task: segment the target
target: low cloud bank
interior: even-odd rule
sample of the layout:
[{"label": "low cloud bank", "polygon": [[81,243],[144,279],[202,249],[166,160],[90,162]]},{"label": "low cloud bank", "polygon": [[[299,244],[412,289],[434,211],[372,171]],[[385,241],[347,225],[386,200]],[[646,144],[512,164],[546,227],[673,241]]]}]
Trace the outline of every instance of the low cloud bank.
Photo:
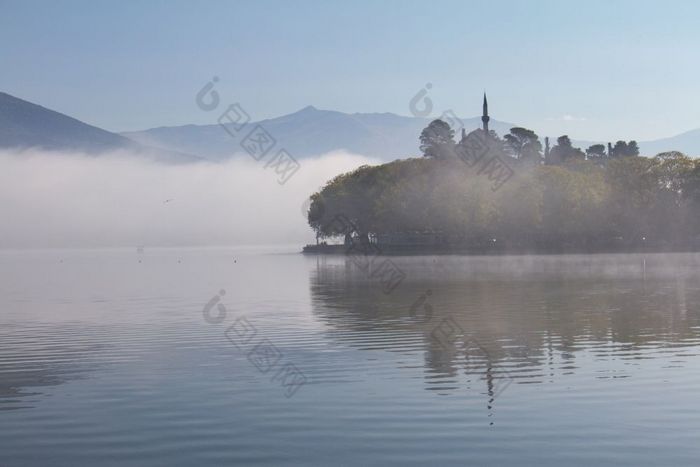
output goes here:
[{"label": "low cloud bank", "polygon": [[235,159],[222,163],[200,163],[181,165],[166,165],[124,152],[116,152],[94,157],[86,155],[26,150],[22,151],[0,151],[0,216],[3,220],[0,230],[0,248],[216,245],[301,244],[313,241],[314,236],[302,214],[306,199],[334,176],[364,164],[375,164],[379,161],[359,155],[337,151],[301,161],[301,168],[283,186],[278,183],[279,177],[263,163],[248,159]]}]

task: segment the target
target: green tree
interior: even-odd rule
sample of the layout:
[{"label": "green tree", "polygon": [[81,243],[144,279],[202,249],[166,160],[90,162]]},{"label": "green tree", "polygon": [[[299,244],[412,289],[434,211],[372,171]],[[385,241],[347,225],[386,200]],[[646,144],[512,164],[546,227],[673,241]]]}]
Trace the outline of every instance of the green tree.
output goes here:
[{"label": "green tree", "polygon": [[[347,236],[368,244],[371,235],[431,236],[445,242],[480,247],[494,240],[516,246],[568,246],[607,245],[613,242],[634,245],[648,240],[656,244],[689,245],[697,235],[700,240],[700,162],[678,152],[661,153],[653,158],[633,157],[639,151],[634,142],[619,141],[608,154],[618,152],[615,158],[605,158],[606,164],[597,163],[606,153],[604,145],[592,145],[586,152],[591,160],[585,160],[580,150],[575,149],[566,135],[557,140],[556,150],[566,163],[560,166],[536,166],[520,171],[521,164],[514,164],[515,173],[508,183],[494,192],[490,181],[485,175],[457,158],[434,156],[401,160],[375,166],[364,166],[336,177],[312,196],[307,220],[319,237]],[[528,129],[513,128],[505,140],[510,150],[522,160],[527,160],[527,150],[537,150],[537,136]],[[426,139],[428,153],[450,143],[451,133],[445,123],[432,122],[444,137]]]},{"label": "green tree", "polygon": [[308,221],[319,237],[328,237],[340,235],[358,235],[363,242],[368,242],[368,233],[372,232],[377,220],[374,214],[374,198],[386,188],[391,169],[385,165],[376,167],[363,166],[351,172],[337,176],[332,180],[318,193],[311,196],[311,202],[308,214]]},{"label": "green tree", "polygon": [[631,140],[627,145],[627,156],[639,156],[640,152],[639,149],[638,144],[635,140]]},{"label": "green tree", "polygon": [[700,161],[695,160],[693,169],[689,172],[685,178],[683,189],[684,209],[684,213],[686,220],[686,226],[688,230],[688,234],[691,239],[696,241],[700,239]]},{"label": "green tree", "polygon": [[439,119],[435,119],[421,132],[420,139],[420,149],[423,153],[425,157],[430,157],[440,159],[448,159],[454,152],[454,131],[449,124]]},{"label": "green tree", "polygon": [[654,170],[654,162],[646,158],[636,158],[616,157],[607,164],[605,172],[607,181],[611,188],[611,196],[608,203],[607,215],[609,224],[616,235],[621,237],[625,241],[649,236],[650,228],[653,223],[653,219],[650,215],[650,207],[654,205],[658,188],[658,180]]},{"label": "green tree", "polygon": [[582,160],[585,158],[585,154],[578,148],[573,147],[572,143],[568,135],[564,135],[557,138],[557,143],[551,150],[551,154],[553,159],[561,162],[565,162],[573,160]]},{"label": "green tree", "polygon": [[622,140],[618,140],[615,144],[611,151],[610,157],[624,157],[639,156],[640,152],[639,150],[638,143],[634,140],[627,142]]},{"label": "green tree", "polygon": [[510,133],[504,136],[505,148],[511,155],[517,159],[535,162],[539,162],[541,158],[542,146],[537,135],[531,130],[519,127],[514,127],[510,129]]},{"label": "green tree", "polygon": [[586,151],[586,155],[589,160],[603,160],[606,156],[606,149],[605,145],[601,144],[595,144],[590,146]]},{"label": "green tree", "polygon": [[615,144],[612,150],[610,157],[614,157],[618,158],[623,157],[635,156],[639,155],[639,150],[636,141],[631,141],[628,143],[622,140],[618,140]]},{"label": "green tree", "polygon": [[681,152],[675,151],[671,151],[657,154],[652,160],[654,164],[654,169],[658,179],[660,189],[668,190],[680,196],[690,177],[692,172],[695,168],[695,164],[694,160]]}]

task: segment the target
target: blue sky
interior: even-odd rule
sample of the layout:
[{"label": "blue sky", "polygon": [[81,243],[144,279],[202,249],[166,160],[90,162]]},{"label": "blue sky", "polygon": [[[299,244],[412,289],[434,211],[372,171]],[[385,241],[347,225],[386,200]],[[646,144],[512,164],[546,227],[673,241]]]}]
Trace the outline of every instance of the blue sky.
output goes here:
[{"label": "blue sky", "polygon": [[577,139],[653,139],[700,127],[700,27],[700,2],[588,1],[480,1],[286,2],[78,1],[46,2],[0,0],[0,89],[112,131],[134,130],[157,126],[212,123],[215,118],[195,106],[194,95],[213,75],[220,78],[218,89],[225,101],[240,101],[255,120],[290,113],[307,105],[349,112],[392,112],[408,116],[410,99],[428,82],[436,116],[447,108],[466,118],[479,114],[482,90],[488,91],[492,117],[534,128],[543,136],[567,133]]}]

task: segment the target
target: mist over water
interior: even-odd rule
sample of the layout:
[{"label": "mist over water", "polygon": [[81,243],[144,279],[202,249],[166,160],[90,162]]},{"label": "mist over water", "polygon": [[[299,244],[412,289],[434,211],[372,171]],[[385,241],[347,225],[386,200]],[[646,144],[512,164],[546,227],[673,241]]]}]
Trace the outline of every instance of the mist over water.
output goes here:
[{"label": "mist over water", "polygon": [[[0,465],[133,466],[306,465],[383,465],[670,466],[696,466],[700,453],[697,397],[700,381],[697,369],[700,356],[700,254],[392,257],[407,277],[390,295],[349,257],[278,254],[230,248],[152,248],[141,253],[126,249],[0,251],[0,448]],[[307,381],[289,398],[275,374],[287,362],[302,371]],[[280,361],[270,370],[252,355],[261,343],[273,344]],[[206,321],[204,310],[214,297],[224,308],[221,322]],[[244,317],[256,333],[251,340],[227,330]]]},{"label": "mist over water", "polygon": [[301,211],[307,197],[334,176],[366,164],[374,164],[378,161],[359,155],[339,151],[300,161],[302,167],[282,186],[273,170],[264,168],[265,163],[246,158],[232,159],[223,163],[202,162],[193,164],[170,165],[152,161],[124,152],[103,154],[97,157],[81,154],[28,150],[24,151],[0,151],[0,215],[4,220],[0,235],[0,248],[89,247],[135,246],[294,244],[300,246],[315,239]]}]

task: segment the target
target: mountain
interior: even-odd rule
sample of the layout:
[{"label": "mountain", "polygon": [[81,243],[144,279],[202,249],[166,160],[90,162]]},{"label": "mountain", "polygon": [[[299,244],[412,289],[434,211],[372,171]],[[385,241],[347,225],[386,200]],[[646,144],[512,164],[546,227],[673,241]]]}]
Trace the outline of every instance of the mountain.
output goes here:
[{"label": "mountain", "polygon": [[52,150],[84,150],[90,152],[96,152],[124,148],[134,143],[129,139],[87,124],[68,116],[4,93],[0,92],[0,146],[7,148],[14,147],[36,147]]},{"label": "mountain", "polygon": [[0,92],[0,148],[37,148],[54,151],[77,151],[93,154],[116,150],[124,150],[153,159],[170,162],[187,162],[200,160],[196,157],[178,152],[144,146],[124,136],[104,130],[63,114],[5,93]]},{"label": "mountain", "polygon": [[[145,145],[196,154],[208,160],[221,160],[243,152],[240,143],[241,139],[258,124],[265,128],[272,137],[276,139],[278,148],[283,147],[296,158],[310,157],[341,149],[387,161],[419,154],[419,135],[432,119],[401,116],[390,113],[360,113],[348,114],[336,111],[317,109],[311,105],[299,111],[280,117],[249,123],[238,138],[234,138],[218,124],[162,127],[122,134]],[[638,141],[642,155],[652,156],[664,151],[677,150],[692,156],[700,156],[700,128],[671,137],[649,141]],[[502,136],[511,128],[518,125],[491,119],[489,127]],[[481,117],[461,119],[466,131],[481,127]],[[574,145],[583,149],[598,143],[607,144],[607,141],[591,141],[573,140]],[[551,145],[556,144],[556,136],[550,135]]]},{"label": "mountain", "polygon": [[[144,157],[170,163],[185,163],[205,159],[219,161],[244,152],[239,142],[259,123],[276,141],[274,152],[283,147],[295,158],[311,157],[337,150],[343,150],[387,161],[419,154],[419,135],[432,119],[401,116],[390,113],[356,113],[350,114],[308,106],[292,114],[250,123],[234,138],[218,124],[166,127],[116,134],[85,123],[68,116],[7,94],[0,92],[0,148],[40,148],[50,150],[77,151],[93,154],[115,150],[126,150]],[[677,150],[692,156],[700,156],[700,128],[668,138],[639,142],[641,154],[651,156],[664,151]],[[489,126],[502,136],[516,125],[491,119]],[[480,116],[461,120],[466,131],[481,127]],[[574,140],[575,145],[584,149],[595,142]],[[557,137],[550,137],[553,145]]]},{"label": "mountain", "polygon": [[669,138],[664,138],[656,140],[639,142],[640,153],[644,155],[655,155],[661,152],[672,151],[679,151],[691,156],[700,156],[700,129],[694,129]]},{"label": "mountain", "polygon": [[[348,114],[336,111],[317,109],[311,105],[292,114],[248,124],[243,130],[240,138],[234,138],[218,124],[163,127],[122,134],[133,140],[146,145],[192,153],[211,160],[221,160],[244,151],[240,145],[241,139],[259,123],[277,142],[277,148],[284,148],[293,156],[299,158],[310,157],[336,150],[343,150],[385,160],[391,160],[419,154],[419,135],[432,119],[400,116],[392,113],[360,113]],[[507,132],[513,125],[491,119],[490,126],[500,134]],[[481,126],[480,117],[461,119],[467,131]]]}]

